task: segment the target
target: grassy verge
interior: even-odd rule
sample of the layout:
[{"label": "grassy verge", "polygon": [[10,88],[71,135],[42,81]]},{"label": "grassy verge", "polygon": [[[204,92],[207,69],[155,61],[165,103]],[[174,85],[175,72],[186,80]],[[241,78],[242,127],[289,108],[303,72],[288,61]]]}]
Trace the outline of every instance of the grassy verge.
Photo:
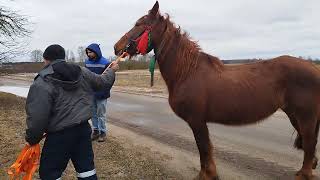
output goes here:
[{"label": "grassy verge", "polygon": [[164,96],[167,96],[167,88],[163,79],[159,71],[156,71],[154,77],[154,86],[150,88],[150,82],[151,78],[149,72],[145,70],[135,70],[133,71],[126,71],[118,72],[117,74],[115,83],[113,87],[114,90],[119,90],[131,93],[148,94]]},{"label": "grassy verge", "polygon": [[[165,162],[161,155],[157,155],[148,148],[139,146],[130,145],[130,141],[123,140],[123,138],[119,138],[112,136],[112,129],[106,142],[104,143],[99,143],[95,142],[93,143],[95,155],[95,162],[98,175],[100,179],[109,179],[113,180],[120,179],[182,179],[180,174],[171,170],[166,169]],[[25,104],[25,99],[9,94],[0,92],[0,137],[1,141],[0,148],[0,179],[8,179],[6,172],[7,168],[14,162],[18,154],[25,144],[24,140],[25,120],[25,112],[24,108]],[[64,174],[63,179],[75,179],[75,173],[70,162]],[[124,146],[123,143],[129,143],[129,145]],[[34,177],[38,177],[37,173]]]}]

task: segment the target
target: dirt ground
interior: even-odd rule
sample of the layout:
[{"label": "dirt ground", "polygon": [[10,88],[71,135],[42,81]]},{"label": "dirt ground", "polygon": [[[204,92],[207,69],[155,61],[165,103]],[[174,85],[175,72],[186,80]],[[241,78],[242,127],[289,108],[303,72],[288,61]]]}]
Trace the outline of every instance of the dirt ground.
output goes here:
[{"label": "dirt ground", "polygon": [[[185,179],[178,171],[167,166],[167,161],[171,161],[171,157],[153,150],[147,147],[135,144],[123,136],[118,135],[114,136],[111,131],[106,142],[102,143],[94,142],[95,161],[98,177],[101,179]],[[25,144],[24,138],[25,118],[25,112],[24,108],[25,104],[25,99],[10,94],[0,93],[0,156],[0,179],[8,179],[6,172],[7,168],[14,162],[18,154]],[[75,179],[75,173],[70,162],[63,176],[63,179]],[[35,178],[36,180],[39,174],[35,174]]]},{"label": "dirt ground", "polygon": [[[145,136],[145,132],[139,133],[137,129],[133,130],[136,126],[129,128],[125,126],[121,126],[117,123],[109,123],[110,132],[107,142],[101,144],[94,141],[95,160],[98,176],[102,179],[193,179],[195,175],[199,172],[199,156],[197,150],[193,151],[188,151],[183,148],[177,148],[176,145],[180,143],[185,145],[181,138],[175,139],[178,140],[174,145],[165,142],[172,142],[167,139],[161,139],[163,134],[160,134],[159,139],[155,138],[153,131],[147,131],[153,134]],[[302,154],[289,155],[292,149],[283,152],[288,153],[288,156],[277,153],[280,150],[275,151],[265,150],[265,147],[271,147],[275,144],[281,148],[279,144],[286,141],[282,140],[283,134],[271,133],[262,134],[257,136],[255,128],[245,133],[241,131],[232,134],[235,130],[222,128],[219,133],[215,130],[216,135],[213,141],[216,145],[216,159],[219,175],[221,179],[232,180],[278,179],[285,180],[294,179],[295,171],[299,169],[301,161],[298,157],[302,157]],[[18,153],[24,145],[23,135],[25,126],[25,113],[24,108],[25,100],[8,94],[0,93],[0,180],[4,179],[8,179],[5,171],[14,161]],[[117,72],[117,79],[112,90],[128,93],[139,94],[162,97],[167,97],[167,90],[159,71],[155,73],[155,86],[150,88],[150,76],[147,70],[139,71],[127,71]],[[13,86],[17,85],[29,86],[35,74],[16,74],[12,75],[6,75],[0,78],[0,85]],[[255,138],[251,139],[252,133],[256,136],[258,141],[260,136],[266,139],[276,137],[280,137],[276,141],[269,144],[264,144],[262,149],[254,143]],[[64,175],[64,179],[77,179],[70,163]],[[278,132],[272,127],[278,127],[279,123],[271,123],[269,129],[267,124],[260,128],[261,132]],[[319,171],[318,169],[313,172],[319,176]],[[273,117],[279,120],[284,119],[280,117]],[[193,138],[191,142],[196,147]],[[116,118],[112,122],[118,122]],[[289,138],[293,139],[291,133]],[[250,140],[254,142],[250,144]],[[290,148],[292,144],[290,141]]]}]

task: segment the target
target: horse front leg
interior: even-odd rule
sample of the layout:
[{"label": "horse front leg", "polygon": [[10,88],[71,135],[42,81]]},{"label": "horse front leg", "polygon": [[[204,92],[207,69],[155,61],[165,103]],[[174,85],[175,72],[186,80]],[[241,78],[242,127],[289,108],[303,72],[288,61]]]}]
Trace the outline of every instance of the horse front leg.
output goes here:
[{"label": "horse front leg", "polygon": [[209,136],[209,134],[207,126],[205,122],[197,122],[193,123],[188,123],[191,128],[193,132],[196,142],[200,155],[201,170],[199,174],[199,179],[204,180],[217,180],[219,179],[217,174],[216,167],[213,157],[213,149]]}]

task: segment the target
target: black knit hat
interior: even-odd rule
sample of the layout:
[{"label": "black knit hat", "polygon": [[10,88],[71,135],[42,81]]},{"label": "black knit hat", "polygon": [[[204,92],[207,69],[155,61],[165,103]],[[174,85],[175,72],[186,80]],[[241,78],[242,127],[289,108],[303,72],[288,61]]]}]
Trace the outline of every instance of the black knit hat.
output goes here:
[{"label": "black knit hat", "polygon": [[63,47],[57,44],[53,44],[53,45],[48,46],[45,50],[43,54],[43,58],[47,60],[52,61],[59,59],[65,59],[65,51]]}]

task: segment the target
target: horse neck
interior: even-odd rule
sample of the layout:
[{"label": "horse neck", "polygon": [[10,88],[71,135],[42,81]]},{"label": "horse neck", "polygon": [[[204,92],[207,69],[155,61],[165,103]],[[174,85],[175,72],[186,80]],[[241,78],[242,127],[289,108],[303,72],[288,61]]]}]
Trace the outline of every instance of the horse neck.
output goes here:
[{"label": "horse neck", "polygon": [[169,24],[162,37],[157,40],[154,45],[156,58],[158,62],[160,71],[168,87],[169,93],[173,91],[174,87],[187,78],[193,74],[194,74],[196,69],[198,60],[197,59],[200,53],[198,49],[193,48],[194,52],[190,52],[187,48],[191,50],[189,46],[185,44],[188,39],[178,32],[178,30],[171,24]]}]

